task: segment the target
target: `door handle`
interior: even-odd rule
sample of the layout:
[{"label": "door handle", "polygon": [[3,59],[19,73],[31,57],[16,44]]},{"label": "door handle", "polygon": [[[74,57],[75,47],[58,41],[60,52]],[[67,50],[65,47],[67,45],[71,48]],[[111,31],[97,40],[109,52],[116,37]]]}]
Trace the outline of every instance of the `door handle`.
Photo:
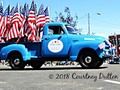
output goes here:
[{"label": "door handle", "polygon": [[51,38],[47,37],[46,36],[45,40],[49,40]]},{"label": "door handle", "polygon": [[79,42],[79,40],[73,40],[73,42]]},{"label": "door handle", "polygon": [[62,36],[60,36],[59,35],[58,40],[60,40]]}]

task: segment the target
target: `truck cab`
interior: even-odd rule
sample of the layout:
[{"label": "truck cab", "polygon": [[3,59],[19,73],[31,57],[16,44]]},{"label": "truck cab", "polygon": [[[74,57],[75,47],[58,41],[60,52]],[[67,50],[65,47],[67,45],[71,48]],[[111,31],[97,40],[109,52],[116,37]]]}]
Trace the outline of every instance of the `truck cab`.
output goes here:
[{"label": "truck cab", "polygon": [[[49,23],[44,26],[44,32],[42,40],[43,40],[42,45],[42,56],[47,57],[65,57],[69,59],[70,60],[79,61],[82,66],[86,68],[94,67],[96,62],[97,63],[99,64],[95,66],[97,66],[102,65],[98,63],[103,63],[103,57],[105,57],[104,53],[105,49],[109,48],[110,47],[110,43],[102,37],[98,36],[83,35],[79,35],[75,32],[74,28],[67,24],[59,23]],[[92,56],[94,56],[96,60],[95,61],[94,65],[89,65],[93,58]],[[82,62],[81,58],[84,59]]]},{"label": "truck cab", "polygon": [[56,23],[52,23],[50,24],[51,23],[45,25],[43,30],[44,32],[43,31],[42,46],[42,56],[45,57],[67,57],[68,55],[69,50],[70,46],[68,39],[69,39],[68,34],[67,30],[66,32],[66,27],[62,24],[58,23],[60,24]]}]

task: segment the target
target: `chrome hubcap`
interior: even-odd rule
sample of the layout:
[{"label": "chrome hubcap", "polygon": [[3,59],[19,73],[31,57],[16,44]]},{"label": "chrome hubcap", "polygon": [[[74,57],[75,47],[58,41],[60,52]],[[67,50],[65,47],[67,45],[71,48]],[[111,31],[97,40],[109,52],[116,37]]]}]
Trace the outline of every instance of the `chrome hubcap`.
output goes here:
[{"label": "chrome hubcap", "polygon": [[92,58],[89,56],[88,55],[85,59],[85,62],[89,64],[90,63],[92,62]]},{"label": "chrome hubcap", "polygon": [[17,65],[21,64],[20,63],[20,58],[19,60],[18,58],[14,60],[14,64]]}]

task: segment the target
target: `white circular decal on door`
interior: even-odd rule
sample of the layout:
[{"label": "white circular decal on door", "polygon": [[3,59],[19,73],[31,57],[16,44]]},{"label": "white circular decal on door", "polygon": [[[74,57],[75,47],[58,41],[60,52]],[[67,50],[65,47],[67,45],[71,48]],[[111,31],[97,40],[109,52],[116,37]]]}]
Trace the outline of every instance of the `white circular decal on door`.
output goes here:
[{"label": "white circular decal on door", "polygon": [[48,49],[52,52],[56,53],[61,51],[63,48],[63,44],[60,40],[56,39],[52,40],[48,43]]}]

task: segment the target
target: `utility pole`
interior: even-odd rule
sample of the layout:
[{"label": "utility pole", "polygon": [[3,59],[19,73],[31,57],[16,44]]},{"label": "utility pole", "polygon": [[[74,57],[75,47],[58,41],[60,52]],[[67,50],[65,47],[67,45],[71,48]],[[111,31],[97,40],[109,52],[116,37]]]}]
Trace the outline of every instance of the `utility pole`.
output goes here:
[{"label": "utility pole", "polygon": [[90,13],[88,13],[88,35],[90,35]]},{"label": "utility pole", "polygon": [[[88,35],[91,35],[90,24],[90,13],[88,13]],[[96,13],[98,15],[102,15],[100,13]]]}]

